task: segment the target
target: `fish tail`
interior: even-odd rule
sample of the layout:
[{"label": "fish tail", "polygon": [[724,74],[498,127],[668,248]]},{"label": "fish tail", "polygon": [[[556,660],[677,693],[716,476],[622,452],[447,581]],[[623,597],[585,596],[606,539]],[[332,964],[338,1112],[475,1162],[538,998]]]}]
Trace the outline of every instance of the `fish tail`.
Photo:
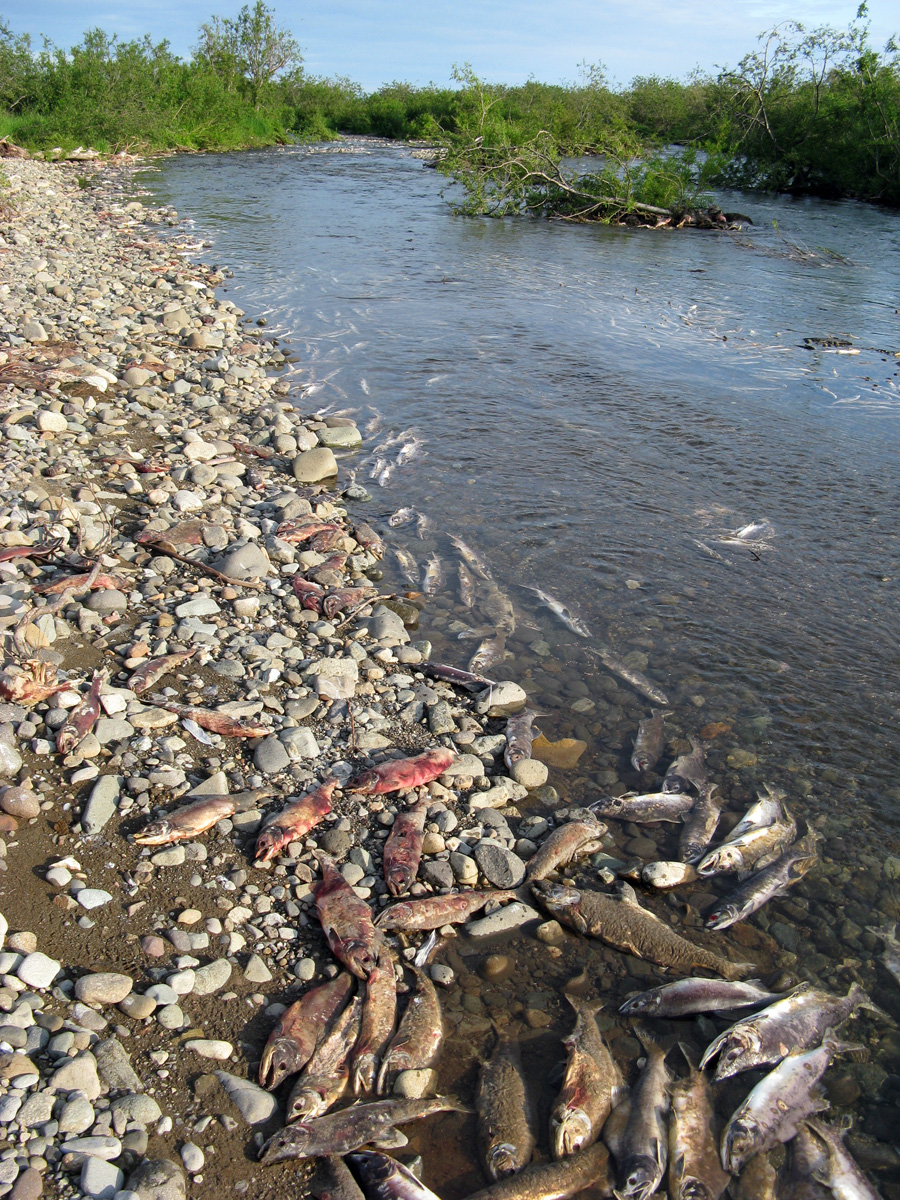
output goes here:
[{"label": "fish tail", "polygon": [[727,960],[722,960],[722,974],[725,979],[729,981],[735,981],[746,978],[750,972],[758,970],[758,964],[747,962],[734,963]]}]

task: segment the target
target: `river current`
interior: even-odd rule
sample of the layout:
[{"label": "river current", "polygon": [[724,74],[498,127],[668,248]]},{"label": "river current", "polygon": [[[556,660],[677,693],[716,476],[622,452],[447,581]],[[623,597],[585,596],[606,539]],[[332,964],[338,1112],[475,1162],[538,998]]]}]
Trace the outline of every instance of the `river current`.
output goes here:
[{"label": "river current", "polygon": [[[403,147],[353,140],[335,145],[169,159],[144,179],[157,201],[171,203],[208,245],[199,255],[233,269],[227,295],[291,347],[293,398],[300,408],[350,414],[370,433],[362,450],[340,464],[373,494],[366,518],[386,530],[389,514],[406,505],[430,518],[420,537],[413,522],[390,533],[422,565],[435,552],[444,564],[444,583],[421,621],[439,659],[464,667],[478,642],[455,636],[481,619],[460,604],[451,534],[459,535],[484,558],[518,614],[503,666],[488,673],[522,682],[543,714],[538,722],[547,738],[578,737],[588,746],[574,768],[551,779],[571,804],[636,778],[629,764],[634,731],[651,704],[590,654],[594,645],[606,645],[666,692],[668,737],[707,736],[710,766],[731,810],[740,814],[765,781],[786,791],[800,818],[817,823],[825,835],[823,868],[751,921],[774,934],[784,967],[813,929],[818,943],[802,963],[841,990],[856,976],[897,1013],[897,985],[878,962],[882,944],[865,927],[897,919],[896,871],[884,862],[900,852],[898,625],[900,463],[900,215],[866,205],[728,194],[717,200],[753,220],[741,233],[651,231],[455,216],[442,193],[449,183]],[[881,1048],[882,1073],[862,1077],[861,1124],[877,1137],[885,1078],[896,1078],[900,1056],[895,1044]],[[579,638],[540,603],[531,586],[550,593],[584,618],[592,637]],[[422,445],[380,485],[369,472],[394,460],[400,445],[378,446],[402,430]],[[752,547],[728,536],[757,521],[767,526]],[[460,1167],[448,1196],[479,1182]],[[621,976],[614,986],[624,996],[635,981]],[[389,564],[389,581],[404,585],[398,569]]]}]

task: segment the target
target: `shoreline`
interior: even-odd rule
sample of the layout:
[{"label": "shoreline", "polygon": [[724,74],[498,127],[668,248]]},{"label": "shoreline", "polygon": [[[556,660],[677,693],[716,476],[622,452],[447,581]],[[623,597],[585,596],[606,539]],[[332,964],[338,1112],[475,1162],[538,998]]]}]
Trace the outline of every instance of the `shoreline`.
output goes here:
[{"label": "shoreline", "polygon": [[[24,1032],[0,1082],[0,1194],[24,1200],[52,1178],[61,1195],[140,1187],[151,1162],[169,1178],[172,1195],[195,1194],[278,1194],[290,1166],[261,1171],[251,1147],[282,1123],[269,1094],[252,1085],[234,1106],[213,1070],[252,1081],[263,1044],[284,1005],[336,970],[311,907],[316,845],[331,853],[360,898],[386,903],[378,851],[402,802],[345,791],[314,837],[293,841],[269,862],[252,863],[254,837],[265,818],[333,773],[342,781],[372,763],[446,744],[459,756],[449,771],[420,792],[429,801],[422,874],[412,894],[446,893],[459,884],[496,886],[525,872],[503,815],[527,790],[491,764],[505,737],[488,729],[491,718],[523,703],[526,694],[511,683],[479,714],[473,698],[418,672],[431,649],[389,606],[367,607],[354,595],[331,622],[301,606],[291,579],[317,576],[329,588],[369,586],[379,574],[380,549],[363,529],[365,490],[328,493],[362,439],[349,419],[303,417],[278,374],[285,355],[216,290],[225,274],[183,260],[157,230],[179,224],[171,209],[149,209],[126,193],[135,168],[90,164],[91,187],[77,185],[86,164],[44,164],[30,159],[5,162],[18,209],[0,223],[2,474],[8,498],[0,507],[0,611],[9,702],[0,705],[0,748],[8,789],[0,792],[3,926],[10,928],[0,959],[0,1006]],[[152,818],[198,797],[249,788],[274,793],[191,841],[141,847],[129,837]],[[155,657],[195,651],[149,690],[267,729],[254,741],[197,730],[127,687],[135,671]],[[69,755],[56,750],[57,731],[84,698],[97,669],[106,669],[97,722]],[[340,562],[278,536],[276,530],[311,513],[336,524]],[[116,587],[41,596],[35,591],[65,554],[83,577],[97,561]],[[452,831],[480,816],[485,869]],[[491,1022],[460,1009],[447,1018],[463,1036],[489,1031]],[[72,685],[36,705],[18,702],[43,677]],[[546,782],[547,767],[531,762],[522,773],[532,786]],[[214,562],[218,578],[188,566],[190,556]],[[27,554],[62,537],[55,556]],[[412,623],[417,609],[405,600],[394,607]],[[23,687],[18,665],[40,659]]]}]

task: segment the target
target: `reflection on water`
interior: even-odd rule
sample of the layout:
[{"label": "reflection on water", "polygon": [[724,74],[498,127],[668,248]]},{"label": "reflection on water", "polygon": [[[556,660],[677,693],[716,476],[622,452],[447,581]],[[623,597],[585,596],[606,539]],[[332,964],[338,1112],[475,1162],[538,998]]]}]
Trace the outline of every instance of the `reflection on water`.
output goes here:
[{"label": "reflection on water", "polygon": [[[826,836],[819,869],[735,931],[763,974],[809,976],[844,993],[854,978],[897,1017],[899,987],[877,961],[882,943],[866,929],[900,916],[889,856],[900,852],[897,701],[898,470],[900,221],[897,215],[854,204],[729,196],[724,206],[748,213],[755,225],[742,235],[635,231],[453,218],[440,194],[446,181],[400,148],[357,143],[350,153],[309,153],[303,148],[167,161],[149,184],[214,242],[213,254],[236,270],[229,297],[288,339],[298,358],[290,376],[300,406],[350,412],[370,431],[364,450],[345,463],[374,494],[367,518],[383,524],[399,506],[413,506],[433,523],[420,538],[413,522],[391,532],[421,566],[436,552],[446,579],[422,622],[439,659],[464,666],[478,643],[457,636],[483,619],[460,602],[451,532],[478,549],[517,612],[504,663],[490,673],[520,681],[548,714],[540,722],[547,737],[575,736],[588,744],[575,769],[553,775],[565,805],[639,782],[629,762],[635,730],[650,704],[588,654],[589,647],[537,601],[528,584],[547,589],[584,617],[594,636],[667,692],[670,751],[686,748],[685,736],[716,726],[707,761],[730,813],[741,814],[765,780],[784,788],[801,819],[815,822]],[[583,941],[552,949],[523,934],[503,943],[518,972],[510,982],[491,987],[479,972],[488,948],[461,939],[452,951],[460,985],[446,999],[467,1095],[476,1071],[473,1037],[490,1046],[490,1021],[521,1019],[534,1078],[548,1076],[572,1017],[558,990],[564,982],[608,998],[607,1037],[630,1079],[639,1052],[630,1026],[613,1015],[627,993],[659,979],[659,970]],[[863,1133],[890,1140],[900,1062],[897,1037],[866,1017],[853,1034],[873,1039],[875,1062],[833,1068]],[[693,935],[719,886],[701,880],[655,906]],[[377,444],[405,429],[425,440],[421,450],[379,485],[367,477]],[[614,833],[623,860],[655,841],[659,857],[671,857],[678,838],[670,826],[619,826]],[[481,1185],[466,1144],[430,1180],[450,1199]],[[757,550],[717,539],[761,518],[775,531]],[[662,1024],[699,1049],[710,1029],[696,1021]],[[803,338],[848,339],[859,354],[803,345]],[[718,1093],[726,1116],[746,1091],[738,1080]],[[470,1140],[471,1126],[448,1117],[444,1127]],[[397,442],[380,451],[386,462],[396,460]]]}]

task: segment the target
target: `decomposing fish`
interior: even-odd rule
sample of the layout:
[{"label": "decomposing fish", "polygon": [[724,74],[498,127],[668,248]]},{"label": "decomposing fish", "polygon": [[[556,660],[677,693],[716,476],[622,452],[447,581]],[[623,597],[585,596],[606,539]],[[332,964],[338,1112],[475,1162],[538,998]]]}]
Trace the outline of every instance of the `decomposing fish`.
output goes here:
[{"label": "decomposing fish", "polygon": [[330,778],[312,791],[293,801],[282,810],[267,820],[258,834],[255,850],[255,861],[264,862],[273,857],[286,845],[303,837],[330,812],[332,795],[338,784],[338,779]]},{"label": "decomposing fish", "polygon": [[433,983],[426,972],[413,964],[409,968],[416,975],[416,989],[409,999],[396,1032],[383,1056],[377,1077],[376,1091],[383,1095],[388,1074],[406,1070],[420,1070],[430,1067],[437,1059],[443,1039],[443,1023],[440,1003]]},{"label": "decomposing fish", "polygon": [[604,797],[591,803],[590,810],[604,817],[637,823],[669,822],[676,823],[681,822],[694,806],[694,799],[686,793],[662,792],[637,795],[626,793],[620,796]]},{"label": "decomposing fish", "polygon": [[[321,534],[336,534],[339,538],[344,532],[343,526],[311,516],[307,516],[285,521],[278,526],[274,534],[280,540],[296,546],[317,537]],[[326,545],[324,549],[330,549],[331,545]]]},{"label": "decomposing fish", "polygon": [[359,1039],[353,1050],[350,1067],[352,1091],[357,1095],[373,1090],[378,1066],[392,1036],[396,1021],[397,999],[395,979],[395,955],[383,938],[379,948],[377,964],[367,978]]},{"label": "decomposing fish", "polygon": [[314,883],[311,888],[319,918],[330,948],[337,958],[357,977],[365,980],[377,963],[377,938],[369,905],[358,897],[328,856],[319,850],[316,855],[322,874],[322,879]]},{"label": "decomposing fish", "polygon": [[817,844],[823,836],[818,832],[810,830],[773,863],[750,875],[744,883],[722,900],[712,911],[707,921],[707,928],[719,930],[745,919],[775,896],[797,883],[818,862]]},{"label": "decomposing fish", "polygon": [[7,703],[17,704],[27,708],[41,702],[62,691],[71,690],[72,684],[66,680],[60,683],[55,682],[57,671],[54,665],[37,660],[30,660],[24,664],[23,672],[15,673],[4,670],[0,676],[0,699]]},{"label": "decomposing fish", "polygon": [[536,1144],[536,1123],[533,1104],[524,1073],[518,1043],[513,1039],[499,1035],[492,1056],[482,1066],[479,1078],[476,1101],[483,1162],[488,1176],[495,1181],[519,1171],[531,1161]]},{"label": "decomposing fish", "polygon": [[92,572],[68,575],[45,584],[33,586],[34,592],[41,595],[54,595],[70,590],[76,591],[80,589],[91,590],[126,590],[129,585],[127,580],[122,577]]},{"label": "decomposing fish", "polygon": [[269,1036],[262,1054],[258,1076],[261,1086],[271,1090],[277,1087],[284,1078],[303,1069],[327,1031],[330,1024],[346,1003],[353,989],[353,977],[346,972],[341,972],[334,978],[308,991],[282,1014]]},{"label": "decomposing fish", "polygon": [[900,943],[896,936],[897,923],[887,923],[881,927],[867,927],[870,932],[882,939],[884,946],[884,952],[881,960],[889,972],[900,982]]},{"label": "decomposing fish", "polygon": [[396,527],[404,525],[414,520],[416,516],[416,510],[411,507],[401,507],[392,514],[388,519],[389,526]]},{"label": "decomposing fish", "polygon": [[363,1185],[368,1200],[439,1200],[435,1193],[426,1187],[406,1166],[382,1152],[367,1150],[361,1150],[349,1154],[347,1158]]},{"label": "decomposing fish", "polygon": [[554,1157],[561,1158],[572,1154],[595,1142],[611,1110],[621,1099],[624,1089],[624,1081],[597,1026],[596,1015],[603,1004],[584,1001],[565,993],[576,1014],[576,1028],[563,1041],[568,1057],[562,1088],[551,1114],[550,1128]]},{"label": "decomposing fish", "polygon": [[456,548],[467,565],[478,577],[485,581],[492,580],[491,572],[485,561],[460,538],[454,535],[449,535],[450,540]]},{"label": "decomposing fish", "polygon": [[705,1074],[695,1066],[682,1046],[690,1071],[688,1078],[677,1080],[670,1088],[671,1110],[669,1126],[669,1155],[668,1188],[669,1200],[719,1200],[731,1179],[721,1166],[716,1141],[712,1088]]},{"label": "decomposing fish", "polygon": [[629,1117],[624,1131],[620,1155],[617,1161],[617,1186],[613,1193],[618,1200],[646,1200],[657,1191],[666,1170],[668,1146],[666,1119],[669,1109],[669,1073],[665,1064],[666,1052],[642,1030],[635,1030],[647,1054],[645,1065],[632,1091]]},{"label": "decomposing fish", "polygon": [[291,576],[292,588],[302,607],[314,612],[321,612],[321,607],[325,597],[325,588],[321,585],[304,578],[298,573]]},{"label": "decomposing fish", "polygon": [[476,594],[476,586],[474,577],[466,565],[463,561],[459,561],[457,565],[457,573],[458,577],[460,598],[461,602],[465,607],[470,608],[474,606]]},{"label": "decomposing fish", "polygon": [[425,822],[429,805],[428,800],[419,800],[413,806],[397,814],[383,849],[383,873],[389,892],[394,896],[399,896],[409,888],[416,878],[421,857]]},{"label": "decomposing fish", "polygon": [[[732,1180],[729,1193],[736,1200],[785,1200],[778,1185],[778,1173],[772,1165],[767,1154],[758,1154],[749,1160],[743,1168],[738,1180]],[[791,1193],[790,1200],[801,1200],[800,1196],[796,1197]]]},{"label": "decomposing fish", "polygon": [[336,589],[328,593],[321,605],[321,611],[323,616],[330,621],[340,612],[346,612],[364,605],[365,600],[373,600],[377,595],[377,589],[366,586]]},{"label": "decomposing fish", "polygon": [[718,784],[707,782],[700,789],[700,794],[693,807],[686,816],[679,837],[678,857],[681,862],[695,865],[703,856],[715,833],[721,813],[722,799],[716,795]]},{"label": "decomposing fish", "polygon": [[385,487],[389,481],[396,467],[396,463],[387,463],[378,473],[376,477],[376,481],[379,486]]},{"label": "decomposing fish", "polygon": [[787,794],[769,784],[764,784],[766,794],[758,796],[757,800],[747,811],[744,816],[730,832],[729,838],[738,838],[753,828],[768,826],[783,819],[783,803]]},{"label": "decomposing fish", "polygon": [[90,689],[78,706],[71,710],[57,735],[56,744],[58,753],[65,755],[70,754],[87,734],[92,730],[100,714],[100,690],[108,678],[108,670],[102,669],[94,672]]},{"label": "decomposing fish", "polygon": [[617,675],[655,703],[668,708],[669,702],[665,693],[640,672],[629,667],[622,659],[607,648],[603,647],[599,649],[591,649],[587,651],[598,658],[613,673]]},{"label": "decomposing fish", "polygon": [[332,1155],[318,1159],[316,1172],[309,1184],[309,1194],[316,1200],[367,1200],[344,1159],[336,1155]]},{"label": "decomposing fish", "polygon": [[694,882],[698,877],[696,872],[690,864],[672,861],[658,861],[644,866],[641,871],[641,881],[646,884],[658,890],[667,890],[688,883]]},{"label": "decomposing fish", "polygon": [[613,947],[660,965],[686,970],[693,966],[699,966],[721,975],[727,979],[737,979],[748,974],[752,967],[750,963],[734,963],[680,936],[667,924],[639,904],[633,889],[627,884],[621,884],[621,897],[540,881],[531,885],[538,901],[562,922],[582,933],[597,937]]},{"label": "decomposing fish", "polygon": [[651,989],[631,998],[620,1007],[619,1012],[630,1016],[682,1017],[700,1013],[728,1011],[738,1008],[761,1005],[782,999],[784,995],[767,991],[758,980],[734,981],[729,982],[702,978],[686,978]]},{"label": "decomposing fish", "polygon": [[845,1146],[843,1140],[844,1129],[839,1126],[830,1126],[817,1119],[809,1119],[805,1126],[820,1149],[821,1156],[812,1169],[812,1178],[829,1189],[836,1200],[880,1200],[879,1194],[868,1179]]},{"label": "decomposing fish", "polygon": [[363,772],[349,782],[348,789],[362,794],[379,795],[400,790],[408,790],[427,783],[439,777],[456,758],[454,751],[438,747],[410,758],[391,760]]},{"label": "decomposing fish", "polygon": [[416,523],[416,531],[419,539],[424,539],[429,532],[433,529],[433,522],[426,514],[421,513],[417,516]]},{"label": "decomposing fish", "polygon": [[204,796],[186,805],[174,810],[144,826],[134,834],[134,841],[143,845],[162,845],[195,838],[223,819],[227,818],[240,811],[246,811],[275,793],[268,789],[253,789],[247,792]]},{"label": "decomposing fish", "polygon": [[[792,844],[797,832],[796,822],[787,807],[778,801],[778,814],[773,821],[764,825],[750,826],[737,834],[733,832],[724,842],[704,855],[697,864],[698,874],[705,876],[733,872],[747,872],[756,867],[760,869],[777,858]],[[772,811],[767,804],[766,811]]]},{"label": "decomposing fish", "polygon": [[841,1053],[858,1051],[861,1047],[842,1043],[829,1034],[819,1047],[806,1051],[797,1051],[787,1056],[755,1086],[729,1120],[722,1135],[721,1158],[723,1168],[737,1176],[748,1159],[794,1137],[801,1123],[829,1106],[817,1084],[835,1056]]},{"label": "decomposing fish", "polygon": [[440,559],[436,554],[432,554],[428,560],[422,576],[421,590],[427,596],[432,597],[438,592],[443,580],[443,568]]},{"label": "decomposing fish", "polygon": [[201,728],[225,737],[234,737],[257,738],[266,736],[272,732],[267,726],[249,721],[242,721],[215,710],[206,709],[170,701],[164,696],[153,694],[149,699],[153,705],[175,713],[181,717],[185,717],[197,723]]},{"label": "decomposing fish", "polygon": [[752,1068],[779,1061],[790,1052],[807,1049],[818,1044],[829,1030],[835,1031],[862,1007],[884,1016],[858,983],[854,983],[844,998],[807,985],[802,985],[755,1015],[742,1018],[721,1034],[708,1046],[701,1061],[701,1069],[717,1058],[715,1078],[721,1080]]},{"label": "decomposing fish", "polygon": [[421,672],[429,677],[445,681],[465,688],[471,691],[480,691],[486,687],[495,686],[495,682],[479,674],[442,664],[427,662],[421,665]]},{"label": "decomposing fish", "polygon": [[580,855],[594,852],[601,848],[601,840],[608,828],[589,812],[582,817],[561,824],[548,836],[527,864],[526,878],[532,881],[542,880],[553,871]]},{"label": "decomposing fish", "polygon": [[507,595],[499,589],[496,584],[491,583],[480,606],[497,632],[507,637],[515,631],[516,625],[515,611],[511,601]]},{"label": "decomposing fish", "polygon": [[512,890],[470,891],[437,896],[425,897],[395,904],[383,910],[377,917],[376,924],[380,930],[415,931],[426,931],[437,929],[446,924],[459,924],[490,903],[498,903],[516,899],[518,894]]},{"label": "decomposing fish", "polygon": [[0,562],[5,562],[24,557],[39,559],[51,557],[63,548],[63,538],[59,537],[42,545],[19,546],[0,549]]},{"label": "decomposing fish", "polygon": [[419,568],[413,556],[407,551],[399,547],[394,547],[393,552],[400,566],[401,572],[407,583],[414,587],[418,588],[419,578]]},{"label": "decomposing fish", "polygon": [[385,550],[384,542],[380,535],[366,522],[359,522],[353,528],[353,535],[355,540],[363,549],[379,558],[383,557]]},{"label": "decomposing fish", "polygon": [[210,523],[199,518],[195,518],[179,522],[163,530],[156,530],[146,529],[139,534],[135,540],[140,545],[156,545],[163,549],[165,543],[172,546],[181,547],[202,546],[205,540],[204,536],[212,528]]},{"label": "decomposing fish", "polygon": [[349,1079],[349,1057],[359,1035],[363,1003],[361,996],[355,996],[338,1016],[329,1032],[317,1045],[310,1059],[293,1084],[287,1100],[286,1121],[308,1120],[324,1114],[344,1095]]},{"label": "decomposing fish", "polygon": [[525,585],[529,590],[534,592],[545,606],[549,608],[554,614],[570,631],[583,638],[591,638],[591,633],[585,621],[559,599],[537,587]]},{"label": "decomposing fish", "polygon": [[823,1144],[812,1132],[807,1121],[800,1125],[796,1136],[787,1144],[785,1160],[779,1175],[779,1197],[787,1197],[791,1200],[832,1200],[833,1193],[831,1189],[816,1181],[812,1174],[825,1166],[826,1158]]},{"label": "decomposing fish", "polygon": [[405,1145],[407,1140],[394,1126],[446,1111],[469,1112],[469,1107],[447,1096],[413,1100],[395,1098],[356,1105],[315,1119],[290,1125],[279,1131],[264,1145],[260,1158],[264,1166],[294,1158],[315,1157],[334,1154],[346,1154],[363,1146],[371,1145],[389,1149]]},{"label": "decomposing fish", "polygon": [[504,749],[504,760],[510,771],[516,763],[531,758],[532,754],[532,744],[538,733],[532,729],[535,717],[539,714],[534,710],[527,708],[507,718],[506,733],[506,745]]},{"label": "decomposing fish", "polygon": [[668,769],[663,784],[663,791],[673,790],[678,791],[678,787],[667,787],[666,779],[686,780],[699,791],[708,781],[708,775],[705,762],[705,747],[703,743],[689,737],[691,752],[677,757]]},{"label": "decomposing fish", "polygon": [[631,760],[634,769],[640,772],[648,772],[653,769],[660,757],[665,743],[664,719],[668,712],[663,709],[653,709],[651,716],[640,720]]},{"label": "decomposing fish", "polygon": [[470,659],[468,665],[468,671],[475,673],[481,673],[488,667],[500,662],[504,659],[506,651],[506,640],[501,634],[483,639]]},{"label": "decomposing fish", "polygon": [[612,1180],[608,1151],[602,1143],[595,1144],[561,1160],[546,1164],[533,1164],[469,1196],[467,1200],[566,1200],[596,1186],[597,1192],[605,1197],[611,1194]]}]

